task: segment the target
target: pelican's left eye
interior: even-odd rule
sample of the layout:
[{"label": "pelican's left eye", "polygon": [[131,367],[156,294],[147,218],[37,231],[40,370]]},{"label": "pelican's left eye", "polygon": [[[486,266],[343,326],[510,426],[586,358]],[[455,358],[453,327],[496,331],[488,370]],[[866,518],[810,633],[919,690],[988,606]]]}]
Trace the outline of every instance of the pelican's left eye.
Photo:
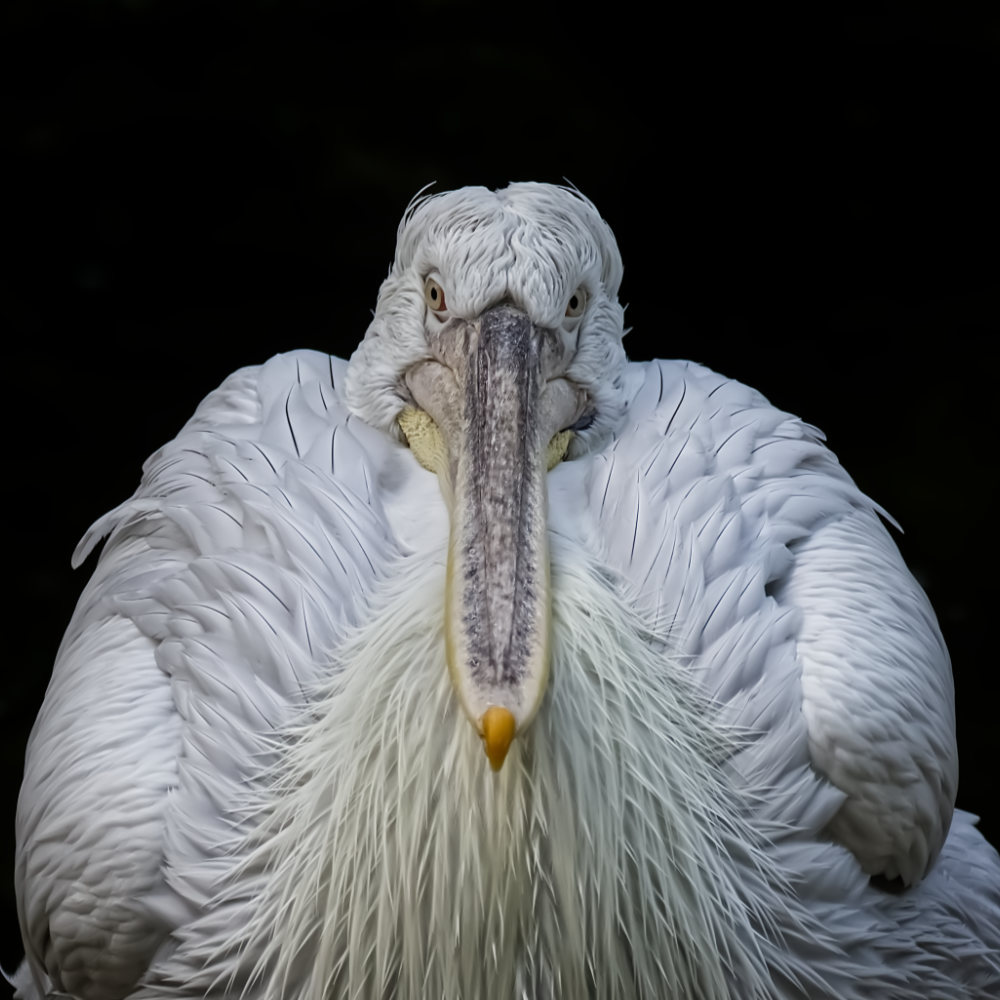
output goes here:
[{"label": "pelican's left eye", "polygon": [[569,300],[566,308],[565,315],[568,318],[574,318],[578,317],[583,313],[587,299],[587,292],[582,286],[574,291]]},{"label": "pelican's left eye", "polygon": [[444,312],[447,308],[443,287],[434,279],[429,276],[425,282],[424,291],[426,303],[431,310],[437,312]]}]

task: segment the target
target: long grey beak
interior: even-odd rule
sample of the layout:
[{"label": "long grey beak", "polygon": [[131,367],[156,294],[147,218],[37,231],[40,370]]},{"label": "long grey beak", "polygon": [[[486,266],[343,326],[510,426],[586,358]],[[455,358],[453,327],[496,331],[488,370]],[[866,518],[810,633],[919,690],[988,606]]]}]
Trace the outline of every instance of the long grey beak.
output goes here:
[{"label": "long grey beak", "polygon": [[544,693],[549,664],[550,603],[546,511],[546,478],[551,440],[580,416],[582,396],[563,376],[569,361],[568,350],[557,333],[534,325],[523,312],[503,304],[470,321],[451,320],[434,335],[431,347],[437,358],[412,368],[406,382],[419,407],[430,415],[443,439],[443,453],[430,462],[441,477],[443,491],[452,509],[445,616],[447,656],[452,679],[463,708],[484,739],[491,764],[498,770],[516,733],[532,720]]}]

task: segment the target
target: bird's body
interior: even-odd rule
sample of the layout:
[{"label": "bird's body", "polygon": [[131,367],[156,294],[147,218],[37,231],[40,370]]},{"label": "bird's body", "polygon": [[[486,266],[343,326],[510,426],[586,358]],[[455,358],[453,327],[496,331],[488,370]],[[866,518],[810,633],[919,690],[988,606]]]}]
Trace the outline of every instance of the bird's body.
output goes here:
[{"label": "bird's body", "polygon": [[[688,362],[623,363],[586,342],[593,316],[610,315],[618,280],[608,248],[533,253],[522,227],[499,237],[479,215],[487,195],[547,236],[537,204],[551,198],[563,217],[594,209],[565,190],[528,185],[498,193],[460,192],[420,203],[401,226],[400,248],[366,344],[350,363],[303,350],[236,373],[207,398],[179,436],[150,459],[137,495],[94,525],[78,556],[110,535],[68,630],[29,749],[18,819],[17,885],[28,962],[20,974],[25,996],[275,998],[402,997],[981,998],[1000,996],[1000,859],[952,803],[957,779],[950,666],[931,610],[869,502],[810,428],[744,386]],[[462,457],[436,395],[425,406],[446,437],[440,485],[389,425],[427,389],[414,372],[429,356],[413,327],[414,357],[396,370],[386,344],[400,300],[424,287],[429,311],[442,288],[453,316],[427,335],[453,338],[429,353],[443,365],[457,329],[488,339],[471,320],[510,298],[546,331],[561,322],[542,300],[568,301],[566,330],[592,366],[541,380],[539,413],[558,407],[544,387],[565,380],[586,400],[552,426],[575,429],[567,459],[542,476],[549,564],[527,590],[551,586],[547,655],[483,678],[465,596],[444,594],[477,574],[458,529],[466,488],[507,472]],[[440,204],[444,246],[463,246],[446,224],[456,198],[464,236],[486,234],[480,255],[420,262]],[[517,729],[486,762],[478,744],[492,740],[478,705],[500,705]],[[512,548],[530,562],[537,552],[518,535],[482,559]],[[364,383],[369,372],[404,398],[393,404]],[[481,273],[464,303],[453,269]],[[489,267],[505,253],[512,257],[498,286]],[[508,523],[483,500],[487,527]],[[411,259],[419,282],[399,290]],[[540,274],[539,306],[524,289]]]}]

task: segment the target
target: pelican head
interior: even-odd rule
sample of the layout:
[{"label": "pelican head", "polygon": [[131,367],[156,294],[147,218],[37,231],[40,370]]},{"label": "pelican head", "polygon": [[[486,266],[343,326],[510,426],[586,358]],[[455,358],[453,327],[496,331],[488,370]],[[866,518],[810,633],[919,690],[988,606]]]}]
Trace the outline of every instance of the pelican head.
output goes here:
[{"label": "pelican head", "polygon": [[550,609],[546,477],[553,465],[601,446],[625,412],[623,310],[616,299],[623,269],[613,234],[592,204],[573,189],[525,182],[496,191],[473,187],[414,200],[399,226],[394,263],[380,290],[374,318],[348,367],[347,396],[351,409],[367,422],[407,441],[420,463],[438,475],[451,523],[444,613],[447,661],[459,703],[482,739],[492,768],[500,769],[512,739],[531,722],[544,696],[549,664]]}]

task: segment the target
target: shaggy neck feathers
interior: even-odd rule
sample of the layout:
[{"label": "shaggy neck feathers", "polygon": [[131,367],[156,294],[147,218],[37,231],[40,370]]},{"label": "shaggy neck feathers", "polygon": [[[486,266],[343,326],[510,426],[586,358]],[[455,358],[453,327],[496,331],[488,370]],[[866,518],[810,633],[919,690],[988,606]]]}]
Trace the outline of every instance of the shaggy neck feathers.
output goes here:
[{"label": "shaggy neck feathers", "polygon": [[553,554],[554,654],[551,689],[534,725],[516,740],[503,771],[493,774],[455,701],[445,668],[440,610],[444,567],[406,559],[383,606],[340,652],[329,691],[292,737],[293,745],[260,806],[268,815],[242,876],[258,871],[261,893],[216,954],[240,953],[247,996],[346,997],[727,997],[734,980],[745,998],[766,994],[756,915],[748,904],[765,879],[762,862],[745,847],[754,841],[719,765],[733,749],[707,719],[685,675],[597,571],[557,546]]}]

